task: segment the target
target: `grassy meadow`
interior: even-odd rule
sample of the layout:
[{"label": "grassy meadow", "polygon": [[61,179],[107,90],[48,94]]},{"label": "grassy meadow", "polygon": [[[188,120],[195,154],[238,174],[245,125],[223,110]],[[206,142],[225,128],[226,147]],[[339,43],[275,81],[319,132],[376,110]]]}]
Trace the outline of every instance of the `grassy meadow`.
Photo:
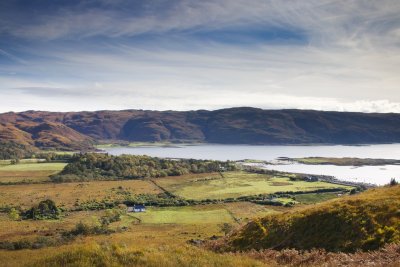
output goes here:
[{"label": "grassy meadow", "polygon": [[292,181],[286,177],[273,176],[266,174],[261,174],[242,172],[225,172],[222,177],[219,173],[207,174],[199,174],[174,177],[168,177],[157,179],[156,183],[175,195],[188,199],[200,200],[207,199],[222,199],[261,194],[270,194],[278,192],[297,191],[311,191],[328,188],[344,188],[348,189],[352,187],[338,185],[325,182]]},{"label": "grassy meadow", "polygon": [[168,224],[172,223],[177,224],[196,224],[225,223],[233,223],[234,220],[227,210],[223,209],[193,209],[193,207],[170,207],[166,208],[149,208],[146,212],[135,214],[129,214],[129,216],[139,219],[141,223],[146,224]]},{"label": "grassy meadow", "polygon": [[147,208],[146,212],[140,213],[130,213],[125,216],[125,220],[134,222],[136,220],[143,224],[212,224],[216,225],[222,223],[239,224],[255,217],[259,217],[271,214],[275,214],[284,210],[282,209],[263,206],[247,202],[236,202],[234,203],[227,203],[202,205],[183,207]]},{"label": "grassy meadow", "polygon": [[63,169],[66,165],[66,163],[48,163],[39,161],[35,159],[33,160],[23,160],[17,164],[11,164],[10,161],[2,161],[0,164],[0,184],[15,183],[35,183],[46,182],[50,181],[49,176],[57,173]]}]

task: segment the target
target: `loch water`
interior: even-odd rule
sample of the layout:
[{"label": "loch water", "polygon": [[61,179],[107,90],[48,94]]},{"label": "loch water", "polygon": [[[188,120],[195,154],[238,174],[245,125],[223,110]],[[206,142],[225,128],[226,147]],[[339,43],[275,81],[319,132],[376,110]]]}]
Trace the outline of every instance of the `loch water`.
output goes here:
[{"label": "loch water", "polygon": [[[111,147],[102,149],[108,153],[114,155],[128,154],[170,158],[187,158],[200,159],[223,160],[242,160],[247,159],[268,161],[272,161],[280,157],[298,158],[303,157],[350,157],[365,158],[400,159],[400,144],[390,144],[368,145],[355,146],[341,145],[308,145],[304,146],[294,145],[232,145],[210,144],[191,144],[187,145],[153,146],[129,147]],[[359,167],[353,166],[317,165],[307,165],[295,163],[291,164],[279,164],[275,165],[265,164],[259,167],[281,171],[335,176],[339,180],[368,183],[380,185],[387,184],[392,177],[400,181],[400,165],[368,166],[363,166]]]}]

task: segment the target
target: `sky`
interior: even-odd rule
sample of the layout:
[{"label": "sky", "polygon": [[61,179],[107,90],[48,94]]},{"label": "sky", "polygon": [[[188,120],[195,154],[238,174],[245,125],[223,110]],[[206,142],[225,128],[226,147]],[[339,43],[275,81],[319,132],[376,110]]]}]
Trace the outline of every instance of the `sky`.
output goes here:
[{"label": "sky", "polygon": [[394,0],[212,0],[193,1],[185,0],[1,0],[0,5],[0,112],[33,110],[63,111],[140,109],[163,110],[181,110],[214,109],[245,106],[273,109],[293,108],[322,110],[400,113],[400,0]]}]

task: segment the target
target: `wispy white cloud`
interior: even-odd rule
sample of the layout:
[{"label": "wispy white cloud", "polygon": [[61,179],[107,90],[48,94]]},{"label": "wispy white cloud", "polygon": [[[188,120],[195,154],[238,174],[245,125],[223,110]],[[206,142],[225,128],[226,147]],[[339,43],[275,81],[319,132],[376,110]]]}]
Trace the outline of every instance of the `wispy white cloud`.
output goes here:
[{"label": "wispy white cloud", "polygon": [[[311,40],[317,42],[335,43],[350,47],[362,45],[368,46],[368,42],[382,42],[381,36],[391,44],[397,41],[396,33],[400,25],[399,18],[400,3],[395,0],[368,1],[356,0],[345,1],[323,0],[298,1],[294,0],[285,1],[275,0],[240,0],[196,1],[183,0],[179,1],[170,1],[162,6],[152,3],[140,12],[135,12],[139,7],[134,4],[123,9],[119,8],[110,8],[106,9],[84,4],[57,9],[50,14],[38,12],[29,18],[30,23],[23,24],[17,19],[14,24],[9,22],[3,27],[2,31],[19,37],[52,39],[63,38],[82,38],[100,35],[112,37],[133,36],[145,33],[169,33],[173,31],[230,28],[249,25],[263,27],[292,28],[305,31],[310,34]],[[129,0],[120,2],[131,3]]]},{"label": "wispy white cloud", "polygon": [[13,61],[23,64],[24,64],[28,63],[24,60],[2,49],[0,49],[0,55],[2,55],[12,60]]},{"label": "wispy white cloud", "polygon": [[[2,21],[0,11],[0,34],[22,39],[20,47],[29,60],[17,55],[13,58],[1,49],[0,53],[13,59],[15,64],[0,64],[1,99],[0,106],[2,110],[42,109],[44,102],[51,110],[92,109],[87,104],[89,98],[93,109],[115,108],[182,109],[227,107],[232,106],[254,106],[266,108],[291,108],[375,112],[399,112],[400,95],[399,91],[400,81],[400,2],[395,0],[369,1],[356,0],[342,1],[327,0],[289,1],[268,0],[170,1],[168,5],[128,6],[129,1],[116,2],[104,0],[100,3],[108,9],[88,5],[94,1],[84,1],[78,6],[68,6],[33,16],[30,23],[21,23],[17,20]],[[241,30],[238,39],[246,30],[257,29],[256,34],[272,34],[277,31],[276,36],[262,36],[254,43],[242,45],[222,41],[221,30]],[[298,33],[303,42],[293,43],[284,38],[287,33]],[[203,38],[205,34],[213,34],[213,38]],[[270,42],[273,37],[279,42]]]}]

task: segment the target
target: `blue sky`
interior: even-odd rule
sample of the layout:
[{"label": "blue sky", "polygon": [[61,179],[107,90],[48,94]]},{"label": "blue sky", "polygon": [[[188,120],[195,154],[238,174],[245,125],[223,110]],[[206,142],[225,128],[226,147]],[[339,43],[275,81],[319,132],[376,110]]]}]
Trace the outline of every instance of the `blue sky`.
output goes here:
[{"label": "blue sky", "polygon": [[84,1],[30,0],[2,0],[0,6],[0,112],[30,110],[71,111],[109,109],[146,109],[169,110],[213,109],[240,106],[251,106],[269,109],[290,108],[374,112],[400,112],[400,0],[358,0],[338,1],[328,0],[288,1],[272,0],[167,1],[89,0]]}]

